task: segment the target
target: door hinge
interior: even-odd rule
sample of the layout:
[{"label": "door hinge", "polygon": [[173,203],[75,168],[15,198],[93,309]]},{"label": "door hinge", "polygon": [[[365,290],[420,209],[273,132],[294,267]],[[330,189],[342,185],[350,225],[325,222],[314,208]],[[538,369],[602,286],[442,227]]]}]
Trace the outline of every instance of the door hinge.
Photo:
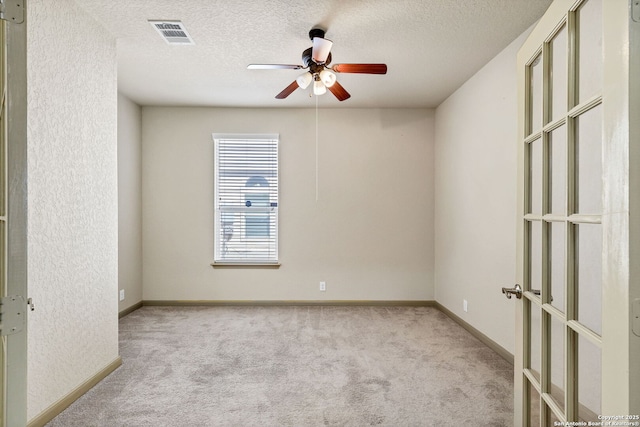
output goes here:
[{"label": "door hinge", "polygon": [[639,337],[640,337],[640,299],[635,299],[632,303],[632,330],[635,335]]},{"label": "door hinge", "polygon": [[26,316],[27,306],[23,296],[8,296],[6,297],[0,298],[0,336],[16,334],[22,331],[26,323]]},{"label": "door hinge", "polygon": [[24,23],[24,0],[0,0],[0,19],[15,23]]},{"label": "door hinge", "polygon": [[640,0],[631,0],[631,17],[634,22],[640,22]]}]

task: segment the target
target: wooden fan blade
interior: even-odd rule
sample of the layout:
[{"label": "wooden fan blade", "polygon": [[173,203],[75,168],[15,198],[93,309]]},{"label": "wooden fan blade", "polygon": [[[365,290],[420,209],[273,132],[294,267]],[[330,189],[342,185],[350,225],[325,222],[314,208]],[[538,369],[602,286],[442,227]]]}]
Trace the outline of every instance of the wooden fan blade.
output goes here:
[{"label": "wooden fan blade", "polygon": [[344,88],[340,83],[336,81],[334,84],[329,87],[328,86],[328,90],[332,92],[336,97],[339,101],[343,101],[347,99],[351,96]]},{"label": "wooden fan blade", "polygon": [[337,64],[332,67],[333,71],[341,73],[352,73],[375,74],[387,74],[387,64]]},{"label": "wooden fan blade", "polygon": [[299,86],[297,82],[298,81],[294,81],[275,97],[277,99],[284,99],[287,97],[296,90]]},{"label": "wooden fan blade", "polygon": [[296,70],[306,68],[301,65],[289,64],[251,64],[247,66],[247,69],[253,69],[251,70],[262,69],[292,69]]}]

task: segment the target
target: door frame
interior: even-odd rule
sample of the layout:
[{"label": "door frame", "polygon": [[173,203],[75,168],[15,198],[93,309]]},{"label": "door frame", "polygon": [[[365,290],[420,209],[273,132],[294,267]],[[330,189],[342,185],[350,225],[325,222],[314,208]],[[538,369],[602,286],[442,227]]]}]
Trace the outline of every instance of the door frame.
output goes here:
[{"label": "door frame", "polygon": [[[5,139],[6,179],[5,185],[6,209],[6,236],[4,241],[6,257],[4,266],[5,288],[1,291],[7,295],[16,295],[23,296],[26,302],[27,290],[27,34],[25,17],[22,23],[3,21],[3,27],[5,55],[2,59],[6,94],[5,102],[2,114],[3,119],[2,130]],[[0,419],[0,426],[18,426],[27,424],[27,328],[25,319],[25,326],[21,333],[5,336],[5,350],[2,369],[5,374],[3,380],[3,415]],[[22,9],[26,16],[26,1],[22,0]]]},{"label": "door frame", "polygon": [[603,117],[604,121],[603,184],[604,201],[603,224],[604,229],[603,250],[606,255],[603,264],[603,314],[610,313],[608,317],[603,317],[603,390],[619,389],[619,393],[603,393],[603,411],[607,411],[609,415],[640,415],[640,335],[635,335],[632,329],[633,314],[632,303],[640,298],[640,211],[640,119],[640,29],[640,23],[631,19],[631,8],[635,1],[617,0],[614,7],[604,8],[603,31],[609,38],[604,40],[604,54]]},{"label": "door frame", "polygon": [[[602,259],[602,415],[640,415],[640,364],[636,363],[640,355],[640,336],[634,334],[632,327],[632,303],[640,297],[640,201],[640,120],[634,119],[640,116],[640,79],[632,77],[640,75],[640,23],[631,18],[635,0],[603,0],[603,83],[602,94],[603,122],[603,203],[602,220],[603,236]],[[558,17],[575,8],[581,0],[555,0],[534,28],[519,52],[517,60],[518,108],[518,162],[516,283],[524,284],[525,266],[525,197],[524,184],[526,179],[524,146],[525,120],[529,112],[525,99],[527,79],[526,65],[531,56],[559,24]],[[516,334],[514,366],[514,425],[521,425],[528,414],[528,391],[524,388],[526,381],[523,371],[528,351],[526,336],[527,319],[523,300],[518,300],[516,308]]]}]

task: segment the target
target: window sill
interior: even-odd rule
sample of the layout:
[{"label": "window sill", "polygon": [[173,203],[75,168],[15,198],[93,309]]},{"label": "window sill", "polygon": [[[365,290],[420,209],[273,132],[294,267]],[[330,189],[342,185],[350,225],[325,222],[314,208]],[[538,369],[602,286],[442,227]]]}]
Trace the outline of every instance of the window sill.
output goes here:
[{"label": "window sill", "polygon": [[282,265],[278,262],[228,262],[220,261],[218,262],[212,262],[211,265],[214,268],[269,268],[278,269]]}]

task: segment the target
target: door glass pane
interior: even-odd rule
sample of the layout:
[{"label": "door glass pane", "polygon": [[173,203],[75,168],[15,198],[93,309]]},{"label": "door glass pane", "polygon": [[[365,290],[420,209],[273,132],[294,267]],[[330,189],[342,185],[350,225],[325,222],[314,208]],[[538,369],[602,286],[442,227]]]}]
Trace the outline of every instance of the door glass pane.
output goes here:
[{"label": "door glass pane", "polygon": [[564,323],[552,317],[551,326],[551,388],[550,392],[552,396],[561,408],[564,408],[564,364],[565,360],[564,343]]},{"label": "door glass pane", "polygon": [[591,329],[596,333],[601,334],[602,328],[602,227],[598,224],[579,224],[577,232],[578,272],[577,278],[578,306],[578,320],[583,324]]},{"label": "door glass pane", "polygon": [[537,139],[530,144],[530,161],[531,183],[530,195],[531,199],[531,213],[539,215],[542,214],[542,173],[543,169],[542,156],[542,139]]},{"label": "door glass pane", "polygon": [[602,383],[601,366],[601,349],[583,337],[578,337],[578,386],[579,418],[583,421],[598,421],[598,414],[601,414],[601,387]]},{"label": "door glass pane", "polygon": [[585,214],[602,214],[602,106],[600,105],[585,113],[577,118],[577,133],[576,138],[578,182],[578,213]]},{"label": "door glass pane", "polygon": [[533,133],[541,129],[542,125],[542,111],[543,79],[541,55],[539,54],[530,67],[530,79],[531,77],[530,86],[530,111],[529,118],[531,126],[530,131]]},{"label": "door glass pane", "polygon": [[542,282],[542,233],[541,235],[542,227],[541,222],[535,221],[530,224],[531,233],[530,240],[530,257],[531,261],[530,272],[530,288],[527,290],[540,290]]},{"label": "door glass pane", "polygon": [[580,8],[577,15],[578,29],[578,86],[579,102],[583,102],[595,95],[600,94],[602,89],[603,65],[602,8],[602,0],[587,0]]},{"label": "door glass pane", "polygon": [[561,215],[566,215],[567,197],[567,192],[566,188],[567,184],[567,130],[565,124],[557,129],[550,133],[549,138],[551,157],[550,161],[551,187],[551,206],[550,210],[552,214]]},{"label": "door glass pane", "polygon": [[564,222],[553,222],[551,226],[551,298],[552,296],[551,305],[563,312],[565,308],[565,249],[566,227]]},{"label": "door glass pane", "polygon": [[550,85],[551,95],[551,115],[553,121],[565,115],[567,111],[568,88],[567,69],[567,62],[568,58],[567,49],[567,31],[565,24],[552,40],[550,44],[550,52],[552,60],[551,65],[551,74]]},{"label": "door glass pane", "polygon": [[530,418],[529,421],[529,426],[536,427],[540,426],[540,396],[535,388],[531,383],[527,381],[526,385],[529,389],[530,396],[529,409]]},{"label": "door glass pane", "polygon": [[529,367],[533,372],[535,378],[540,382],[541,362],[541,310],[539,306],[532,302],[528,302],[531,306],[531,340],[530,365]]}]

